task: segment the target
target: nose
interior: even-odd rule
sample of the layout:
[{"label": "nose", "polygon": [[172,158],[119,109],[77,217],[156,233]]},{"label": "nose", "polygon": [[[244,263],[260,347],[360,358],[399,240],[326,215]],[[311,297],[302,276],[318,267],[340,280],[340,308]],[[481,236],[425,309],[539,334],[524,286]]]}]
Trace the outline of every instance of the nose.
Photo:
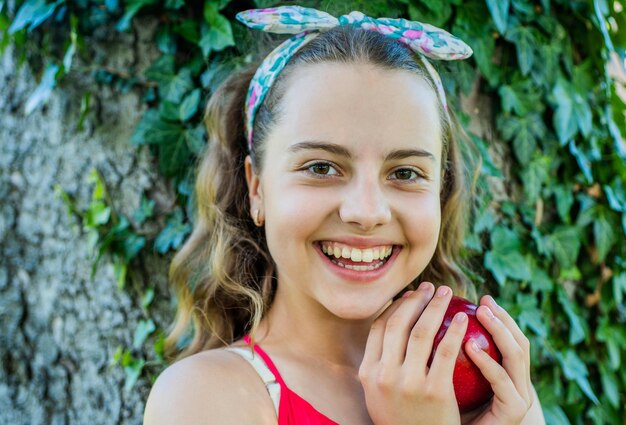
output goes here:
[{"label": "nose", "polygon": [[383,188],[376,178],[371,178],[355,178],[348,187],[344,199],[341,204],[339,214],[342,221],[356,225],[363,231],[368,231],[372,230],[378,226],[389,222],[391,218],[391,211],[389,202]]}]

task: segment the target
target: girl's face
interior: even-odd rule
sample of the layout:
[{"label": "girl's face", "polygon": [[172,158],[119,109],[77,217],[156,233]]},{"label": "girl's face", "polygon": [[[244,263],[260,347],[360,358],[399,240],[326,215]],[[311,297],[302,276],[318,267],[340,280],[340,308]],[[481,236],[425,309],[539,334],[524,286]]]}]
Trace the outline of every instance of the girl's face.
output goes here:
[{"label": "girl's face", "polygon": [[366,64],[326,63],[299,67],[290,78],[283,102],[281,116],[268,137],[261,176],[254,176],[247,160],[252,208],[261,208],[268,246],[277,267],[278,292],[288,299],[325,309],[334,315],[346,319],[368,319],[377,313],[386,303],[426,268],[436,248],[440,229],[441,130],[435,92],[423,78],[404,70],[385,70]]}]

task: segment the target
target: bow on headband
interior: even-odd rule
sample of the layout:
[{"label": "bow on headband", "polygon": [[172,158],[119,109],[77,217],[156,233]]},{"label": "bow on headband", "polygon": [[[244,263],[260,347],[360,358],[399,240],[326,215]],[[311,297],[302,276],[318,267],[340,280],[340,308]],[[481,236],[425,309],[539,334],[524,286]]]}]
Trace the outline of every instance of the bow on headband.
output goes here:
[{"label": "bow on headband", "polygon": [[247,10],[236,15],[237,20],[251,28],[279,34],[295,34],[276,48],[266,57],[257,70],[251,82],[246,101],[246,133],[249,150],[252,150],[252,133],[255,114],[282,69],[297,51],[321,32],[339,26],[347,25],[377,32],[405,44],[413,51],[419,54],[426,68],[434,82],[443,105],[447,111],[445,94],[439,76],[426,57],[438,60],[452,60],[465,59],[473,53],[470,47],[461,40],[446,31],[431,25],[403,19],[379,18],[371,18],[357,11],[336,18],[325,12],[314,9],[297,6],[283,6],[274,8]]}]

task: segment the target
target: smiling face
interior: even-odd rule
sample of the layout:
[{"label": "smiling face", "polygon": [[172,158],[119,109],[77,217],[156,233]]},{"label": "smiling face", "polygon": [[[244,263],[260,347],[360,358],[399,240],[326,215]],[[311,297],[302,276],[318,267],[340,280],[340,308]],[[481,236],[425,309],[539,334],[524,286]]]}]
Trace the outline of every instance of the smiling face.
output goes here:
[{"label": "smiling face", "polygon": [[259,208],[265,221],[265,232],[270,253],[277,266],[278,284],[277,299],[288,299],[322,308],[334,315],[346,319],[368,319],[422,272],[431,259],[437,245],[441,220],[440,203],[442,139],[436,93],[423,78],[405,70],[386,70],[367,64],[324,63],[299,67],[290,77],[281,106],[281,116],[267,138],[261,176],[253,176],[247,159],[252,210]]}]

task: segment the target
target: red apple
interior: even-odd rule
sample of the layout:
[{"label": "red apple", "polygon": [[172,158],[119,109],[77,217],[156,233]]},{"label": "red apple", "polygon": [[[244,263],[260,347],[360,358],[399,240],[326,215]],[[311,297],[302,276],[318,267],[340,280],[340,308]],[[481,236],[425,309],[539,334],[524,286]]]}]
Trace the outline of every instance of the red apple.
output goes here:
[{"label": "red apple", "polygon": [[501,355],[489,333],[476,318],[476,311],[478,306],[461,297],[453,296],[446,312],[441,326],[434,340],[433,349],[428,363],[429,367],[440,342],[450,325],[455,313],[464,312],[468,317],[468,325],[466,333],[463,339],[463,344],[456,361],[453,373],[453,383],[459,409],[461,413],[468,412],[484,404],[494,395],[490,384],[482,374],[478,368],[466,355],[464,347],[467,340],[474,339],[480,348],[501,364],[502,360]]}]

